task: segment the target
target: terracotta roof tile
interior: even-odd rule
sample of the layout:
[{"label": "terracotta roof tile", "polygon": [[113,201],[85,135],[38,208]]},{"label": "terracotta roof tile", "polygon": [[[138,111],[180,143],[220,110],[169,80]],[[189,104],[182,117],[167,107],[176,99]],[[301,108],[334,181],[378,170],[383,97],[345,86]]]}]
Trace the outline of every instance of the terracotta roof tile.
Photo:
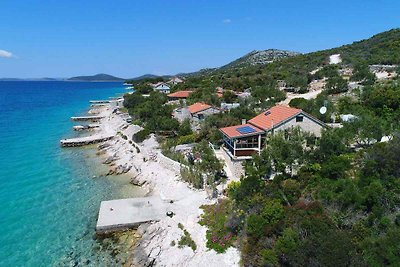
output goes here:
[{"label": "terracotta roof tile", "polygon": [[254,125],[264,130],[268,130],[279,124],[284,121],[292,117],[301,112],[301,109],[298,109],[285,106],[281,105],[277,105],[262,113],[250,120],[249,119],[249,123]]},{"label": "terracotta roof tile", "polygon": [[207,104],[199,102],[196,103],[188,107],[189,112],[192,114],[197,113],[204,110],[211,108],[211,106]]},{"label": "terracotta roof tile", "polygon": [[168,93],[168,97],[179,98],[188,98],[190,94],[190,93],[194,92],[192,91],[186,90],[188,91],[179,91],[169,94]]},{"label": "terracotta roof tile", "polygon": [[[243,125],[238,125],[222,128],[219,130],[222,132],[227,136],[230,138],[232,138],[244,136],[249,136],[265,132],[263,130],[250,124],[241,124]],[[254,130],[253,132],[249,133],[245,133],[245,134],[238,131],[239,127],[240,129],[242,127],[249,127]]]}]

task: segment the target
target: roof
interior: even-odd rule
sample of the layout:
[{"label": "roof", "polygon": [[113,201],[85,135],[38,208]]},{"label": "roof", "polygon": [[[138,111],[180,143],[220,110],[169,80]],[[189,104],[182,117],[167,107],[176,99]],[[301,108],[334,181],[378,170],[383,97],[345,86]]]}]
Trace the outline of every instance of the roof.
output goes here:
[{"label": "roof", "polygon": [[183,80],[181,78],[177,77],[173,77],[168,81],[177,81],[180,82],[178,81],[182,82]]},{"label": "roof", "polygon": [[189,106],[188,109],[191,114],[197,113],[204,110],[211,108],[211,106],[207,104],[199,102],[198,102],[194,104]]},{"label": "roof", "polygon": [[168,97],[179,98],[185,98],[189,97],[190,93],[194,92],[192,91],[186,90],[188,91],[179,91],[169,94],[168,93]]},{"label": "roof", "polygon": [[220,130],[221,132],[230,138],[240,137],[256,135],[256,134],[263,133],[264,131],[253,125],[249,124],[241,124],[243,125],[238,125],[222,128]]},{"label": "roof", "polygon": [[249,123],[258,127],[264,130],[269,130],[276,126],[277,125],[289,119],[302,112],[302,110],[281,105],[277,105],[249,120]]},{"label": "roof", "polygon": [[158,83],[151,85],[155,88],[158,87],[162,85],[164,85],[168,87],[170,86],[166,83],[164,82],[158,82]]}]

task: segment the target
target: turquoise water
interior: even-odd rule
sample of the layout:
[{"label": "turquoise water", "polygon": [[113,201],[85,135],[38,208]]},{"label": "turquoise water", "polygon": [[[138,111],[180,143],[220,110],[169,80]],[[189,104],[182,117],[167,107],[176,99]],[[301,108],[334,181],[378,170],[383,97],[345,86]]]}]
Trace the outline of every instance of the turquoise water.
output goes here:
[{"label": "turquoise water", "polygon": [[82,114],[88,110],[90,99],[104,99],[125,91],[122,83],[42,82],[0,82],[0,230],[0,266],[111,266],[118,265],[112,252],[101,241],[94,239],[94,229],[100,201],[122,197],[132,197],[136,190],[122,177],[106,177],[100,175],[106,172],[98,168],[100,161],[95,155],[95,148],[60,148],[59,139],[73,136],[71,116]]}]

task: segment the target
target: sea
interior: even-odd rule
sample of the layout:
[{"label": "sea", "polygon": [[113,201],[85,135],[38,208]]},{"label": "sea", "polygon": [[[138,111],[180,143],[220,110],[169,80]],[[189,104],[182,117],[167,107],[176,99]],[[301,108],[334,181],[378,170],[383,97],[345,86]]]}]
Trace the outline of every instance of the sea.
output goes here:
[{"label": "sea", "polygon": [[95,228],[100,202],[106,200],[139,196],[141,190],[129,183],[129,176],[104,176],[107,170],[96,153],[96,146],[81,148],[60,148],[60,139],[78,136],[72,128],[75,123],[70,120],[71,116],[87,115],[90,106],[88,100],[106,99],[126,92],[122,83],[95,82],[33,81],[0,81],[0,266],[122,266],[127,259],[129,252],[126,243],[132,243],[129,233],[101,238],[95,236]]}]

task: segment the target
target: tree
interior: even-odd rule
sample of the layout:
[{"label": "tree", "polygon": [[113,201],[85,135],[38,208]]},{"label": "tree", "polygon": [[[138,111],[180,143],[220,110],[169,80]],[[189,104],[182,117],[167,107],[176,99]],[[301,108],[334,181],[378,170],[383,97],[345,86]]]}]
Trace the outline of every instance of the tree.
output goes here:
[{"label": "tree", "polygon": [[380,118],[375,116],[370,113],[366,113],[361,115],[356,119],[349,122],[345,123],[345,127],[353,136],[354,141],[360,146],[369,146],[374,143],[381,140],[381,139],[384,134],[384,121]]},{"label": "tree", "polygon": [[386,234],[382,236],[375,239],[369,240],[364,246],[364,252],[366,256],[366,260],[370,266],[400,266],[400,241],[400,228],[391,228]]},{"label": "tree", "polygon": [[335,94],[342,93],[348,91],[348,85],[346,80],[339,76],[335,77],[329,78],[325,86],[325,88],[329,94]]},{"label": "tree", "polygon": [[191,125],[190,126],[190,121],[189,119],[185,119],[181,124],[179,128],[178,133],[180,136],[184,136],[192,134]]},{"label": "tree", "polygon": [[346,142],[344,137],[342,133],[344,133],[339,129],[324,129],[322,133],[321,137],[319,141],[319,145],[314,154],[315,158],[318,162],[323,162],[332,157],[333,156],[338,156],[343,153],[347,151]]},{"label": "tree", "polygon": [[372,73],[371,73],[367,64],[358,64],[354,66],[353,74],[351,78],[352,81],[357,81],[361,82],[364,85],[371,85],[375,83],[376,79],[375,75]]},{"label": "tree", "polygon": [[267,142],[266,152],[270,155],[272,162],[272,166],[273,172],[287,174],[291,176],[293,172],[293,166],[301,164],[304,159],[304,151],[303,147],[305,134],[304,135],[299,128],[295,128],[290,131],[280,132],[271,137]]},{"label": "tree", "polygon": [[237,97],[232,91],[228,90],[227,90],[223,92],[223,96],[222,98],[224,102],[229,103],[234,103],[236,101]]},{"label": "tree", "polygon": [[343,155],[339,155],[341,156],[332,156],[328,161],[324,162],[325,163],[321,165],[321,172],[322,176],[326,178],[333,179],[345,178],[346,176],[346,172],[350,170],[351,168],[351,160],[347,157]]},{"label": "tree", "polygon": [[199,156],[200,158],[199,162],[195,163],[195,167],[206,175],[208,184],[214,186],[214,182],[217,174],[221,172],[223,168],[223,165],[215,155],[213,151],[205,140],[203,140],[198,144],[194,147],[193,152],[194,154]]}]

